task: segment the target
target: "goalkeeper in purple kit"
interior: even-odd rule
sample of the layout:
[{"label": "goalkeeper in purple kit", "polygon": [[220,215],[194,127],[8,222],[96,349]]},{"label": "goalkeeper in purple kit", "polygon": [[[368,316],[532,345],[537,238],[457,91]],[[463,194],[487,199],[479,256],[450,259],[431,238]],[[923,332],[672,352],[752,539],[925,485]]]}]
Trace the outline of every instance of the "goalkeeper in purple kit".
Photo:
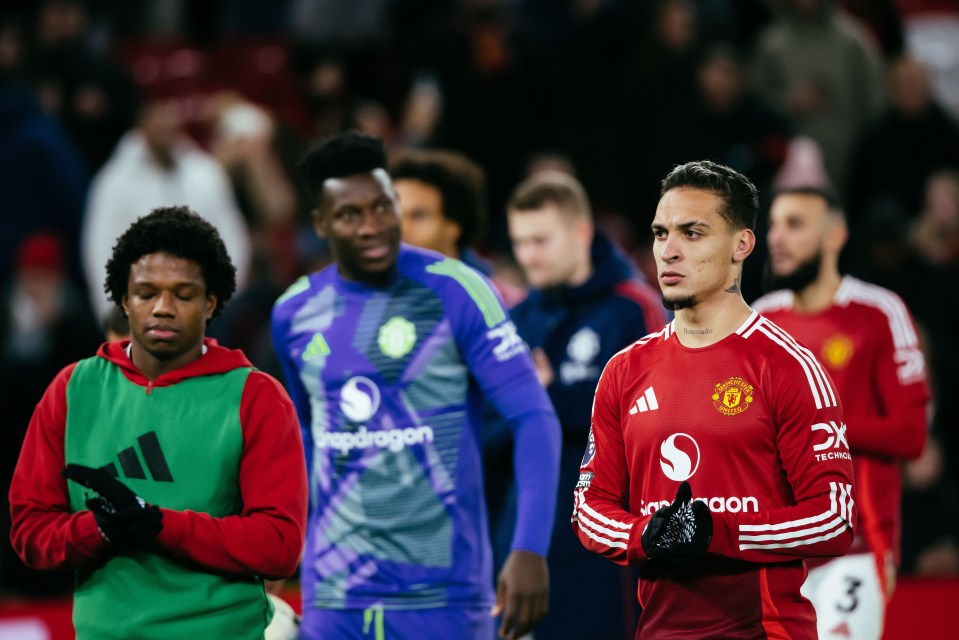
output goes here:
[{"label": "goalkeeper in purple kit", "polygon": [[[557,418],[537,378],[528,351],[487,279],[458,260],[400,244],[400,207],[387,172],[385,152],[381,140],[349,132],[327,140],[307,153],[298,169],[313,196],[315,231],[328,241],[335,264],[299,280],[275,304],[272,321],[274,344],[300,419],[310,477],[310,517],[301,572],[304,638],[462,638],[487,640],[493,636],[493,616],[502,615],[501,638],[517,638],[528,632],[548,609],[548,572],[545,559],[551,534],[561,435]],[[488,400],[513,430],[520,504],[511,553],[496,581],[495,598],[479,448],[482,408]]]}]

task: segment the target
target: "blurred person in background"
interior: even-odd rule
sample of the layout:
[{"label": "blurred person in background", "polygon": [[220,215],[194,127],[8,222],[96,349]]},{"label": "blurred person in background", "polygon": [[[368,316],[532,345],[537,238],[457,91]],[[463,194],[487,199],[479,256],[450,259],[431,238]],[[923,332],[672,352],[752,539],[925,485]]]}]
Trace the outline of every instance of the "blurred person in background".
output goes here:
[{"label": "blurred person in background", "polygon": [[[849,232],[838,199],[830,190],[814,187],[796,187],[776,193],[769,211],[767,283],[772,291],[752,304],[754,308],[809,348],[830,373],[842,400],[845,418],[841,436],[848,441],[854,467],[858,517],[853,544],[844,557],[806,561],[810,570],[802,592],[815,605],[819,638],[881,639],[886,605],[893,594],[900,557],[902,519],[900,467],[904,461],[917,458],[923,451],[927,430],[927,406],[930,396],[926,365],[915,323],[903,301],[893,292],[840,273],[839,258]],[[833,439],[833,427],[814,425]],[[814,450],[828,454],[828,447],[817,445]]]},{"label": "blurred person in background", "polygon": [[[637,28],[645,31],[645,37],[634,38],[624,75],[619,105],[622,110],[622,135],[621,154],[625,164],[639,167],[644,172],[647,164],[658,161],[651,147],[662,123],[677,108],[697,98],[697,71],[706,47],[696,3],[691,0],[659,0],[652,4],[650,19],[638,23]],[[628,181],[632,193],[629,199],[631,209],[637,210],[639,219],[634,223],[636,234],[645,232],[646,223],[651,219],[658,197],[658,172],[639,181]]]},{"label": "blurred person in background", "polygon": [[[714,44],[705,49],[697,67],[695,98],[676,105],[662,120],[651,143],[647,173],[649,185],[656,185],[655,177],[665,175],[673,167],[692,157],[707,158],[726,165],[744,174],[756,185],[762,199],[785,160],[789,143],[795,130],[790,119],[777,105],[755,90],[743,67],[738,52],[728,44]],[[755,261],[745,264],[741,284],[744,295],[751,298],[761,294],[761,269],[765,248],[761,245],[756,247],[754,255]],[[644,230],[650,221],[654,205],[646,215],[634,221],[638,230]]]},{"label": "blurred person in background", "polygon": [[870,218],[881,215],[884,209],[896,210],[904,219],[913,219],[922,209],[926,181],[933,172],[944,167],[959,169],[959,123],[937,98],[934,93],[929,69],[918,59],[908,56],[900,56],[891,63],[886,74],[886,99],[882,113],[864,122],[856,142],[849,167],[848,205],[853,224],[860,229],[868,226]]},{"label": "blurred person in background", "polygon": [[[936,409],[928,444],[921,458],[907,463],[904,469],[905,500],[904,506],[903,557],[904,568],[917,575],[959,575],[959,437],[959,409],[950,401],[951,393],[959,384],[959,337],[955,333],[956,320],[959,316],[959,170],[947,168],[934,171],[925,182],[925,197],[919,214],[912,223],[909,235],[910,251],[927,270],[933,286],[923,294],[928,352],[931,365]],[[931,521],[923,521],[920,514],[935,513]],[[911,518],[921,521],[921,525],[908,526]]]},{"label": "blurred person in background", "polygon": [[252,260],[250,232],[238,207],[226,172],[213,156],[196,145],[184,132],[182,119],[175,99],[149,99],[141,108],[136,128],[126,133],[120,141],[109,161],[94,178],[86,204],[81,235],[81,255],[92,307],[98,320],[102,320],[112,305],[102,289],[106,263],[119,232],[137,219],[137,212],[162,206],[183,205],[199,211],[218,230],[237,269],[237,285],[241,291],[248,281]]},{"label": "blurred person in background", "polygon": [[[56,233],[40,232],[29,236],[18,247],[14,257],[15,269],[12,278],[3,285],[0,315],[0,412],[4,417],[4,428],[0,430],[0,486],[8,487],[30,418],[49,381],[66,365],[94,352],[102,339],[85,299],[84,292],[69,278],[66,242]],[[67,594],[73,581],[68,573],[46,573],[27,568],[15,553],[9,542],[10,514],[5,490],[0,501],[0,533],[3,537],[0,555],[0,590],[35,596]]]},{"label": "blurred person in background", "polygon": [[225,345],[243,350],[258,369],[277,376],[281,373],[271,345],[269,325],[273,301],[302,273],[303,261],[296,248],[297,223],[301,202],[284,154],[286,130],[271,112],[231,91],[223,91],[212,95],[210,125],[211,131],[210,150],[225,170],[251,236],[252,250],[250,273],[247,284],[211,330],[209,335]]},{"label": "blurred person in background", "polygon": [[877,46],[868,37],[864,26],[857,20],[839,11],[835,0],[786,0],[777,6],[776,18],[759,32],[753,58],[753,67],[758,89],[789,115],[798,134],[810,137],[820,146],[831,185],[844,196],[852,149],[861,124],[875,115],[881,107],[881,60]]},{"label": "blurred person in background", "polygon": [[[507,220],[514,255],[530,287],[529,296],[510,311],[518,332],[530,348],[539,378],[560,418],[563,435],[556,519],[548,558],[553,597],[550,610],[535,631],[544,638],[632,638],[639,612],[634,604],[635,576],[633,569],[620,568],[585,549],[568,525],[569,490],[576,485],[580,462],[587,444],[593,395],[603,366],[618,350],[667,323],[658,295],[639,275],[617,246],[596,228],[587,194],[577,179],[559,172],[538,172],[517,186],[508,201]],[[494,540],[502,552],[515,518],[515,485],[500,513],[494,515]],[[489,475],[512,477],[507,464],[509,457],[490,444]]]},{"label": "blurred person in background", "polygon": [[496,277],[493,266],[476,251],[486,231],[485,174],[481,167],[462,154],[446,150],[398,149],[391,156],[389,169],[400,205],[403,242],[438,252],[446,256],[459,259],[489,277],[509,309],[525,296],[526,291],[507,280]]},{"label": "blurred person in background", "polygon": [[395,30],[399,47],[407,53],[407,62],[415,69],[429,70],[441,95],[442,108],[430,146],[458,150],[485,169],[488,210],[487,246],[496,253],[509,254],[509,247],[503,206],[511,188],[522,176],[524,162],[533,151],[548,146],[560,132],[558,77],[550,69],[547,54],[528,32],[519,28],[518,6],[508,0],[459,0],[447,3],[425,3],[430,9],[439,8],[438,16],[423,21],[424,3],[420,0],[399,0]]},{"label": "blurred person in background", "polygon": [[932,173],[925,182],[925,196],[923,206],[911,229],[910,236],[911,243],[924,260],[931,264],[946,267],[959,265],[959,167],[939,170]]},{"label": "blurred person in background", "polygon": [[89,173],[94,173],[106,162],[120,137],[133,125],[136,116],[137,90],[129,71],[111,57],[106,50],[103,25],[96,22],[90,8],[100,4],[86,0],[41,0],[31,13],[33,30],[28,34],[25,71],[48,112],[61,122],[84,157]]},{"label": "blurred person in background", "polygon": [[[16,65],[15,45],[11,67],[0,68],[0,170],[4,178],[0,181],[0,199],[3,203],[3,213],[0,217],[0,283],[8,283],[15,268],[14,257],[20,244],[36,232],[54,232],[64,240],[66,275],[82,287],[83,281],[78,275],[78,247],[76,239],[79,233],[88,178],[80,155],[61,126],[41,110],[38,101],[20,77]],[[4,33],[0,38],[8,44],[17,36]],[[3,29],[16,31],[15,27],[8,23]]]}]

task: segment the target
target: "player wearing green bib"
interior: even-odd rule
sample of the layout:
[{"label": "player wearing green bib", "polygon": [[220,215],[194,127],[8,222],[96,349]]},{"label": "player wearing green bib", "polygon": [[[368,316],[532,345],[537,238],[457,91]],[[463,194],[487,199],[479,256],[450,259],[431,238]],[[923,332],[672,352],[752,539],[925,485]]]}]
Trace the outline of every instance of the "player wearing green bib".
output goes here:
[{"label": "player wearing green bib", "polygon": [[131,341],[104,343],[96,356],[66,367],[51,383],[33,415],[10,489],[13,545],[25,562],[35,568],[73,568],[77,576],[73,616],[78,638],[261,638],[274,610],[263,588],[264,579],[284,578],[295,572],[303,545],[307,498],[305,464],[294,407],[277,380],[254,369],[241,351],[225,349],[204,336],[206,326],[235,290],[234,269],[215,229],[186,208],[165,208],[140,219],[118,240],[108,267],[106,289],[130,319]]}]

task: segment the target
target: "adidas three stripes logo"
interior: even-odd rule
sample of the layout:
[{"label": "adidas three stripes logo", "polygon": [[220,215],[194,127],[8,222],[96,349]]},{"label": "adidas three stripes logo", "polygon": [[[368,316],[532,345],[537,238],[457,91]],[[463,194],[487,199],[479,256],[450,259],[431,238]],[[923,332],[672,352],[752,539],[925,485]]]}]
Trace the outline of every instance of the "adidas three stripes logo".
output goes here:
[{"label": "adidas three stripes logo", "polygon": [[[153,480],[159,482],[174,482],[173,478],[155,431],[151,431],[138,437],[137,442],[142,457]],[[135,445],[122,450],[118,455],[118,461],[125,477],[133,479],[147,479]],[[115,463],[110,462],[102,468],[115,477],[120,477]]]},{"label": "adidas three stripes logo", "polygon": [[658,400],[657,399],[652,386],[647,388],[642,396],[636,400],[634,406],[630,409],[629,413],[633,415],[641,412],[654,411],[659,408]]}]

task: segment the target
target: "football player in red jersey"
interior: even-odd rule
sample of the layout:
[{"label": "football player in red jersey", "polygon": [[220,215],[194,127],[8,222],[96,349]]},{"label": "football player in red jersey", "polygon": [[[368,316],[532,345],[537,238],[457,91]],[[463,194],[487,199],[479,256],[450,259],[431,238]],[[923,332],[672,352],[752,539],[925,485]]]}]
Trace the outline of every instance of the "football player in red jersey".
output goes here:
[{"label": "football player in red jersey", "polygon": [[768,274],[772,291],[752,305],[811,349],[832,376],[842,399],[849,428],[847,438],[854,457],[855,479],[859,507],[855,538],[848,556],[811,562],[803,593],[811,599],[817,611],[819,638],[879,639],[882,635],[885,605],[893,590],[899,554],[901,485],[899,467],[903,460],[916,457],[922,452],[926,433],[926,407],[929,397],[925,365],[914,322],[902,300],[893,292],[839,273],[839,256],[848,235],[845,220],[836,197],[827,189],[798,187],[778,192],[770,207]]},{"label": "football player in red jersey", "polygon": [[708,160],[679,165],[664,179],[653,225],[655,257],[664,304],[675,312],[674,321],[623,350],[609,361],[598,384],[592,416],[592,432],[575,492],[573,527],[584,546],[620,564],[639,564],[640,576],[637,592],[642,611],[636,638],[783,638],[811,640],[817,637],[814,606],[799,593],[806,575],[805,558],[843,555],[853,539],[854,508],[851,461],[841,403],[830,378],[811,352],[746,304],[740,292],[741,267],[754,248],[758,198],[755,187],[740,173]]}]

